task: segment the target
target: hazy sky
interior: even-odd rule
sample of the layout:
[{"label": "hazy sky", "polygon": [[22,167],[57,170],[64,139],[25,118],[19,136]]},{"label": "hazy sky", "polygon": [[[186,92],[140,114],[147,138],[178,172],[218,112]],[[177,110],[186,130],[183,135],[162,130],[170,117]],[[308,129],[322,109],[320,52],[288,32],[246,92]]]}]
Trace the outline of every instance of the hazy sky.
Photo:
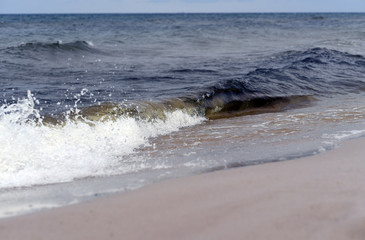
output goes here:
[{"label": "hazy sky", "polygon": [[365,12],[365,0],[0,0],[0,13],[116,13],[151,12]]}]

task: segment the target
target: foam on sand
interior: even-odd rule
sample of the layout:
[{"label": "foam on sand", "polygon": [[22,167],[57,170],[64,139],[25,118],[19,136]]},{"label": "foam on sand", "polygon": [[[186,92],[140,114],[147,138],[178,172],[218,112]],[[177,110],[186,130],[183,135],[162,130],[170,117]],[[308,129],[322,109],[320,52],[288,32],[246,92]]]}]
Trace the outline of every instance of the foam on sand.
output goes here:
[{"label": "foam on sand", "polygon": [[70,206],[0,221],[0,238],[5,239],[23,239],[30,235],[40,239],[105,239],[111,236],[126,239],[163,239],[315,239],[364,239],[365,210],[363,202],[365,195],[365,185],[364,138],[347,142],[341,148],[315,156],[291,161],[267,164],[200,175],[187,178],[176,179],[145,187],[135,191]]}]

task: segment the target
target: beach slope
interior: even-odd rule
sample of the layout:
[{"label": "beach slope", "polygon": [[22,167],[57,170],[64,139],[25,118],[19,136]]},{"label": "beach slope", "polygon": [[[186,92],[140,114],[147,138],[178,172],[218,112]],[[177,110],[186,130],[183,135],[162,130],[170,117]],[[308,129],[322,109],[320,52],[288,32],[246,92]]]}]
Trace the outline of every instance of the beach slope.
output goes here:
[{"label": "beach slope", "polygon": [[272,163],[205,174],[162,182],[145,187],[138,190],[68,206],[27,215],[0,220],[0,239],[18,240],[31,239],[129,239],[231,239],[332,239],[365,239],[365,139],[357,139],[346,142],[340,148],[314,156],[291,161]]}]

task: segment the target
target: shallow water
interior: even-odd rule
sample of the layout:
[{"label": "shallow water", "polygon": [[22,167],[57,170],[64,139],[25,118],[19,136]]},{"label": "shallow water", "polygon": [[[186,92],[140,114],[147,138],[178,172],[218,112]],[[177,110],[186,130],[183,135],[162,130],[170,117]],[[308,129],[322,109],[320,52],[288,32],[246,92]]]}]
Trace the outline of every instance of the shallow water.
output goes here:
[{"label": "shallow water", "polygon": [[64,205],[101,195],[132,189],[164,179],[241,166],[293,159],[318,153],[333,148],[346,139],[365,135],[364,78],[365,54],[364,33],[365,14],[166,14],[86,15],[0,15],[0,97],[0,215],[5,216],[20,214],[41,208]]}]

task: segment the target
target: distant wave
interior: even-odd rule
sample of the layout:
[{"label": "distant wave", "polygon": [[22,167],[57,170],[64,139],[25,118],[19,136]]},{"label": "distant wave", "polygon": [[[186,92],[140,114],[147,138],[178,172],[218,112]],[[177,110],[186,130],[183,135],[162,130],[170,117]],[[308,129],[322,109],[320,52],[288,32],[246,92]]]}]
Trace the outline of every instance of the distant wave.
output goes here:
[{"label": "distant wave", "polygon": [[26,56],[32,57],[36,56],[40,54],[66,54],[71,53],[75,54],[82,53],[82,54],[89,53],[103,53],[96,48],[92,42],[88,41],[76,41],[64,43],[61,41],[56,42],[47,43],[41,42],[29,42],[23,43],[16,47],[10,47],[6,50],[14,55],[22,56],[26,53]]},{"label": "distant wave", "polygon": [[315,15],[310,18],[313,20],[322,20],[326,19],[324,16],[320,15]]},{"label": "distant wave", "polygon": [[195,73],[206,74],[212,74],[216,73],[216,71],[207,69],[192,69],[184,68],[182,69],[178,69],[172,70],[169,72],[176,73],[187,74],[192,73],[197,74]]},{"label": "distant wave", "polygon": [[81,50],[86,51],[91,50],[94,45],[90,42],[86,41],[77,41],[66,43],[62,43],[62,41],[58,41],[53,43],[31,42],[25,43],[20,44],[18,48],[25,50],[33,50],[46,49],[50,49],[68,51],[77,51]]}]

